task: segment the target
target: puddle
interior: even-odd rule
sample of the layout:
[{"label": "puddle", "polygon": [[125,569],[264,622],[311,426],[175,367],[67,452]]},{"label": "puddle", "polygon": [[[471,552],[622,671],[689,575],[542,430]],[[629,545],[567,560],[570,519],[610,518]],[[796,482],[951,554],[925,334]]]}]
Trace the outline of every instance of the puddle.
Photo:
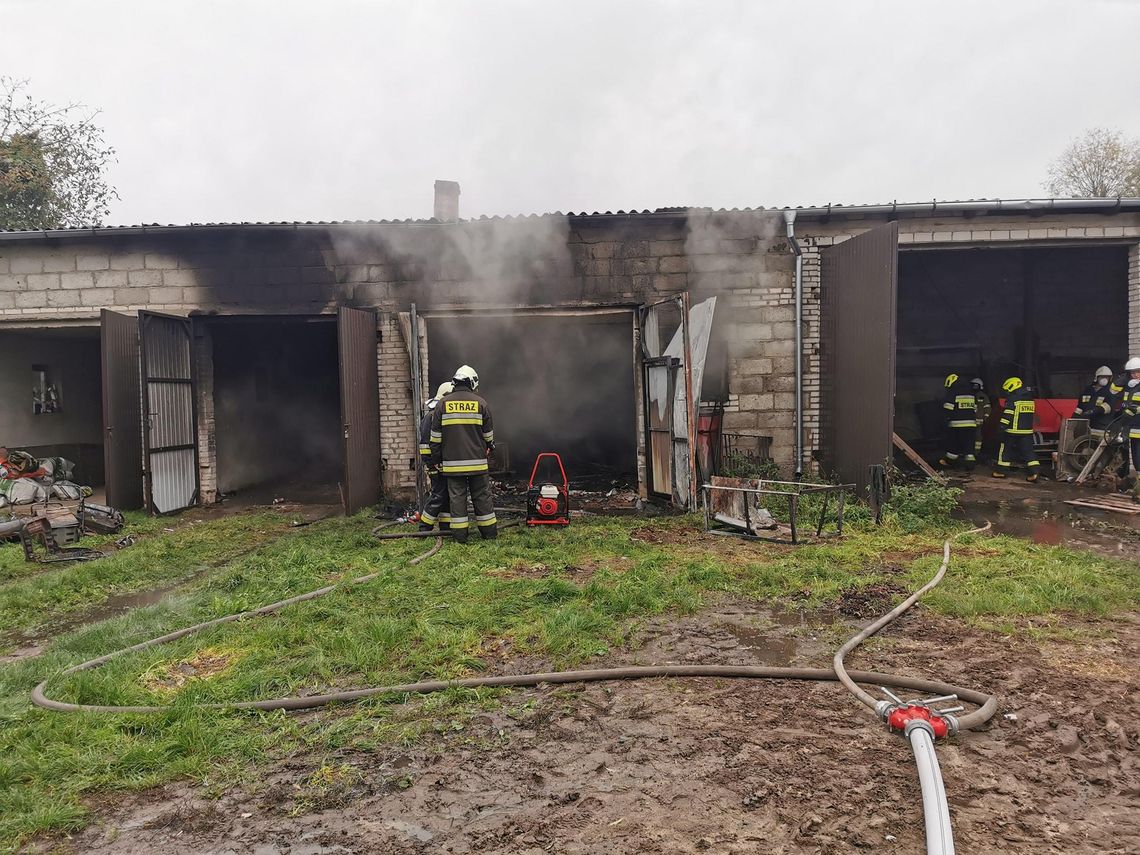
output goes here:
[{"label": "puddle", "polygon": [[806,627],[815,627],[815,622],[807,611],[768,611],[763,614],[759,625],[730,622],[723,623],[719,626],[736,639],[740,650],[747,652],[750,663],[766,666],[786,666],[791,664],[801,650],[800,629]]},{"label": "puddle", "polygon": [[1061,545],[1077,549],[1085,549],[1112,556],[1140,556],[1140,515],[1127,515],[1087,508],[1079,510],[1060,501],[1022,499],[1009,501],[988,501],[966,500],[955,510],[954,517],[980,525],[987,521],[992,523],[994,533],[1027,539],[1045,545]]}]

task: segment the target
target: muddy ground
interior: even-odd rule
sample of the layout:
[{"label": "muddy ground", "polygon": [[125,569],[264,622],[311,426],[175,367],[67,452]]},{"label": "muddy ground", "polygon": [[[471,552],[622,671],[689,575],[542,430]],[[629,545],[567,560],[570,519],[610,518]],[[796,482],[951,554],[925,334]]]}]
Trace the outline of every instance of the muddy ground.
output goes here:
[{"label": "muddy ground", "polygon": [[[45,842],[36,848],[79,853],[479,853],[825,853],[870,850],[923,852],[922,814],[916,776],[908,748],[835,685],[703,680],[657,680],[516,691],[504,699],[503,712],[479,715],[462,729],[382,754],[297,755],[269,770],[257,783],[212,799],[185,783],[98,804],[99,821],[72,839]],[[1140,616],[1079,624],[1092,637],[1077,644],[1033,643],[975,630],[920,610],[889,629],[886,639],[854,659],[857,666],[924,675],[963,685],[1000,690],[1001,709],[989,729],[953,738],[939,748],[960,852],[1137,853],[1140,839],[1140,670]],[[779,616],[731,601],[691,617],[647,627],[639,650],[610,658],[613,663],[696,662],[824,665],[849,619],[839,612]],[[840,604],[852,614],[876,607],[860,601]],[[530,669],[542,663],[505,663],[502,670]]]}]

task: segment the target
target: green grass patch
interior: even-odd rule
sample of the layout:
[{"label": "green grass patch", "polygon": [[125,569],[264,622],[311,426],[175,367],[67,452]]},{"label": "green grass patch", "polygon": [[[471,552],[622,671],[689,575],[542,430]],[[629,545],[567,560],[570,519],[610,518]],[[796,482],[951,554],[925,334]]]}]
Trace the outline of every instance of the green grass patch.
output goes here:
[{"label": "green grass patch", "polygon": [[113,537],[84,538],[83,545],[93,548],[128,533],[136,537],[135,545],[112,552],[97,561],[46,565],[26,562],[19,543],[0,545],[0,638],[34,631],[82,611],[98,607],[109,596],[140,591],[183,580],[228,561],[251,548],[281,535],[289,526],[289,520],[278,513],[264,512],[179,524],[170,519],[131,515],[123,532]]},{"label": "green grass patch", "polygon": [[[183,578],[205,565],[194,585],[169,600],[58,638],[40,658],[0,667],[0,845],[14,847],[35,834],[79,828],[88,821],[84,799],[94,794],[139,789],[186,776],[218,791],[266,763],[300,750],[315,754],[315,771],[297,805],[331,802],[353,788],[353,771],[321,758],[344,751],[414,743],[426,733],[463,728],[472,711],[501,703],[499,692],[457,690],[422,699],[380,698],[303,717],[197,710],[194,702],[241,700],[481,673],[503,657],[529,654],[561,667],[577,666],[627,642],[632,626],[656,614],[693,612],[721,593],[798,605],[826,602],[847,589],[891,579],[918,586],[936,569],[946,523],[940,498],[925,496],[894,505],[885,526],[876,528],[857,512],[846,538],[795,548],[699,536],[694,519],[589,518],[562,530],[506,530],[495,543],[449,544],[436,556],[414,567],[406,561],[428,547],[424,541],[377,542],[369,536],[370,518],[330,519],[285,534],[286,521],[271,513],[227,518],[166,531],[157,525],[138,545],[98,561],[0,584],[0,614],[17,626],[43,619],[26,608],[58,615],[101,600],[107,592]],[[1135,565],[1004,538],[969,537],[961,540],[949,578],[927,601],[931,609],[977,621],[1063,613],[1109,614],[1138,604]],[[336,581],[371,573],[378,577],[260,619],[230,624],[151,650],[123,657],[99,669],[52,681],[50,694],[58,699],[107,704],[173,704],[163,714],[135,716],[58,714],[32,708],[27,699],[32,685],[67,666],[195,622],[256,607]],[[646,527],[664,536],[641,539],[634,532]],[[250,536],[265,542],[248,552]]]}]

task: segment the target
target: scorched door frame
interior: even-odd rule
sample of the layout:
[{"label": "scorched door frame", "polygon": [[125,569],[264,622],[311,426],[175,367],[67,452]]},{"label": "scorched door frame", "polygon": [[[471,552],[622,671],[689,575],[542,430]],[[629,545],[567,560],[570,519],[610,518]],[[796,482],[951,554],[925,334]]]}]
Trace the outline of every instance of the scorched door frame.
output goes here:
[{"label": "scorched door frame", "polygon": [[[679,325],[682,334],[680,367],[683,371],[682,381],[685,389],[686,458],[688,489],[684,496],[677,491],[676,445],[680,442],[672,428],[675,423],[675,382],[670,383],[673,402],[670,422],[673,442],[671,459],[673,502],[683,508],[696,508],[699,487],[696,466],[696,407],[693,400],[692,353],[689,325],[690,319],[690,297],[688,292],[681,292],[675,297],[640,305],[637,312],[639,341],[641,346],[638,366],[642,382],[642,404],[645,423],[645,441],[646,491],[652,493],[652,451],[649,432],[650,418],[649,410],[650,398],[647,370],[663,356],[668,345],[658,342],[662,354],[652,354],[645,338],[646,321],[653,309],[671,304],[676,305],[680,314]],[[675,378],[675,369],[670,375]]]}]

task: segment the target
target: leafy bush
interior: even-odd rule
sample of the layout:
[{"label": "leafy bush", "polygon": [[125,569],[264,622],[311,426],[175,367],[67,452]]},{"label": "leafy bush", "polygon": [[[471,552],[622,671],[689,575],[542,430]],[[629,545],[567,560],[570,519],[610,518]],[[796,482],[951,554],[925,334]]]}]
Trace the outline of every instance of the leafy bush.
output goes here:
[{"label": "leafy bush", "polygon": [[932,527],[944,527],[951,521],[951,515],[963,490],[929,481],[918,484],[897,484],[892,487],[891,496],[885,507],[885,517],[893,521],[906,531],[917,531]]}]

